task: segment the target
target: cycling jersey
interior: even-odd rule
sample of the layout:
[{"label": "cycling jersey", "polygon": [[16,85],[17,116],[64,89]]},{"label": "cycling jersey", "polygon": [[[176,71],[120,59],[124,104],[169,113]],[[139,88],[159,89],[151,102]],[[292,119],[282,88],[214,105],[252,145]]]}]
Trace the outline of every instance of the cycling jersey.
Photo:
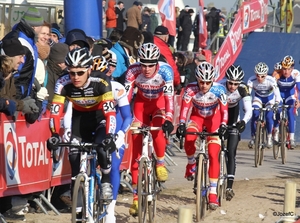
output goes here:
[{"label": "cycling jersey", "polygon": [[64,103],[66,98],[73,103],[73,109],[78,113],[91,112],[100,110],[101,112],[99,119],[105,119],[107,124],[106,127],[106,133],[115,133],[116,124],[114,102],[111,85],[110,82],[102,78],[93,77],[89,77],[86,83],[82,88],[78,88],[74,87],[68,74],[59,78],[56,83],[54,92],[54,96],[51,108],[50,124],[51,132],[54,133],[58,133],[60,128],[60,119],[62,116],[64,108]]},{"label": "cycling jersey", "polygon": [[262,83],[259,83],[256,77],[256,75],[250,77],[247,83],[248,86],[251,94],[252,89],[254,90],[255,94],[256,97],[261,98],[266,98],[273,95],[275,96],[275,102],[279,103],[281,100],[280,94],[278,89],[277,84],[274,78],[270,76],[266,76]]},{"label": "cycling jersey", "polygon": [[298,70],[294,69],[293,70],[291,73],[290,77],[286,78],[282,75],[277,79],[277,82],[280,93],[282,98],[286,99],[291,96],[294,95],[295,95],[295,86],[298,90],[299,92],[300,88],[300,74]]},{"label": "cycling jersey", "polygon": [[179,120],[181,122],[185,122],[191,103],[193,104],[193,112],[200,116],[204,118],[212,116],[216,111],[216,109],[219,109],[221,113],[221,124],[226,124],[228,120],[226,91],[224,87],[218,83],[214,83],[208,92],[204,94],[201,92],[197,82],[194,82],[187,85],[183,98],[182,103],[181,111]]},{"label": "cycling jersey", "polygon": [[244,82],[240,83],[238,87],[234,92],[230,92],[227,87],[227,79],[224,79],[219,82],[226,90],[227,100],[229,113],[229,117],[228,124],[231,125],[235,123],[238,119],[239,113],[239,101],[243,101],[244,112],[244,116],[243,119],[246,123],[251,119],[252,115],[252,109],[251,96],[249,90],[247,86]]},{"label": "cycling jersey", "polygon": [[158,62],[157,70],[154,75],[150,78],[145,77],[142,73],[141,66],[139,63],[137,63],[129,67],[127,71],[125,85],[125,89],[126,89],[129,101],[131,101],[133,94],[133,90],[135,86],[139,89],[136,94],[136,97],[146,102],[150,103],[155,101],[163,96],[165,100],[165,113],[166,119],[172,121],[173,117],[174,106],[173,101],[174,92],[173,81],[173,72],[171,67],[167,63],[163,62]]}]

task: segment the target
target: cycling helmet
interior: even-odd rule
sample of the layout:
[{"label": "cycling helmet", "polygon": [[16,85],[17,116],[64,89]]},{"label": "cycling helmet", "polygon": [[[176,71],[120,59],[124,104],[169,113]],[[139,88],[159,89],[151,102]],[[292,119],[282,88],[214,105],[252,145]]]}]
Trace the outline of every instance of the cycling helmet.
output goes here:
[{"label": "cycling helmet", "polygon": [[281,63],[282,67],[285,68],[289,68],[293,66],[294,66],[294,60],[292,56],[288,55],[286,56],[285,56]]},{"label": "cycling helmet", "polygon": [[244,77],[244,75],[245,75],[243,70],[240,65],[232,65],[227,69],[226,73],[226,77],[228,80],[237,81],[242,81]]},{"label": "cycling helmet", "polygon": [[96,71],[96,70],[102,72],[104,72],[108,70],[108,67],[109,65],[106,59],[104,58],[106,57],[100,56],[96,56],[94,57],[93,58],[93,65],[92,69]]},{"label": "cycling helmet", "polygon": [[160,56],[160,51],[158,47],[155,44],[151,43],[144,43],[140,48],[139,46],[138,53],[138,57],[142,63],[145,62],[145,63],[149,63],[153,62],[153,63],[157,62]]},{"label": "cycling helmet", "polygon": [[281,62],[277,62],[274,66],[274,70],[281,70],[282,68]]},{"label": "cycling helmet", "polygon": [[267,75],[269,70],[269,69],[267,64],[263,62],[258,63],[255,67],[254,72],[258,75]]},{"label": "cycling helmet", "polygon": [[92,66],[93,64],[93,57],[92,57],[88,48],[77,48],[75,49],[74,49],[68,53],[65,59],[65,62],[68,67],[77,67],[88,68]]},{"label": "cycling helmet", "polygon": [[203,62],[197,66],[195,71],[195,75],[198,81],[199,80],[208,82],[209,81],[213,81],[215,77],[215,68],[210,63],[206,62]]}]

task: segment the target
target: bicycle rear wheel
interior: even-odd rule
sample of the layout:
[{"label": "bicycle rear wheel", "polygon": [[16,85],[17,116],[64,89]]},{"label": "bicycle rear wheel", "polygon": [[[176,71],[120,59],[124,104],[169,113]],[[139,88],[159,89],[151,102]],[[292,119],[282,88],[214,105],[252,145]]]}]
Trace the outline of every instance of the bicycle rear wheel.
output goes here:
[{"label": "bicycle rear wheel", "polygon": [[87,215],[86,204],[87,200],[86,199],[86,194],[84,182],[85,179],[83,175],[79,174],[76,178],[73,190],[72,203],[72,217],[71,222],[74,223],[80,222],[83,223],[87,222],[86,213]]},{"label": "bicycle rear wheel", "polygon": [[283,120],[281,120],[280,123],[280,139],[281,139],[280,143],[280,147],[282,162],[282,164],[285,164],[286,162],[286,143],[287,135],[286,122]]},{"label": "bicycle rear wheel", "polygon": [[207,163],[205,158],[203,154],[199,154],[197,161],[196,170],[196,177],[195,179],[197,187],[196,190],[196,218],[198,222],[201,220],[205,217],[205,213],[207,209],[207,188],[208,190],[207,183],[208,182],[207,175]]},{"label": "bicycle rear wheel", "polygon": [[147,196],[149,192],[148,190],[149,186],[149,181],[148,183],[149,178],[148,177],[147,160],[146,158],[142,158],[140,161],[139,165],[138,178],[138,222],[141,223],[146,223],[147,221],[148,201],[148,200]]},{"label": "bicycle rear wheel", "polygon": [[148,207],[149,223],[154,223],[155,221],[156,211],[156,207],[157,195],[160,191],[160,184],[157,180],[156,170],[155,165],[156,167],[156,160],[154,156],[152,158],[152,170],[149,175],[148,173],[149,181],[149,188],[148,203]]},{"label": "bicycle rear wheel", "polygon": [[255,140],[254,151],[255,149],[254,159],[254,163],[255,167],[257,167],[259,163],[260,159],[260,150],[262,142],[262,138],[261,125],[262,124],[261,121],[258,121],[256,127]]}]

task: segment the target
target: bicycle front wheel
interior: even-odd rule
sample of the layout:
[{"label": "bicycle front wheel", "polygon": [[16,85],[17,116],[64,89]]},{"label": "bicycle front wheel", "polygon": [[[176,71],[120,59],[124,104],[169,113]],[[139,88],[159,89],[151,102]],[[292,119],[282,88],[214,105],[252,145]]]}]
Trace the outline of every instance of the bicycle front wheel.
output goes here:
[{"label": "bicycle front wheel", "polygon": [[76,223],[80,222],[83,223],[87,222],[87,218],[86,217],[87,213],[86,206],[86,201],[87,203],[86,197],[85,182],[85,178],[83,175],[79,174],[76,178],[75,183],[73,188],[72,205],[72,217],[71,221],[72,223]]},{"label": "bicycle front wheel", "polygon": [[254,153],[255,151],[254,157],[254,161],[255,167],[257,167],[259,163],[260,159],[260,151],[262,144],[262,139],[263,141],[262,134],[262,129],[261,125],[262,125],[261,121],[258,121],[256,127],[255,140],[254,151],[255,149]]},{"label": "bicycle front wheel", "polygon": [[261,127],[261,139],[262,137],[261,142],[260,150],[259,153],[260,151],[259,161],[259,165],[262,165],[263,164],[264,156],[264,151],[265,151],[264,147],[264,143],[266,139],[267,134],[266,133],[266,129],[265,127]]},{"label": "bicycle front wheel", "polygon": [[139,165],[138,178],[138,220],[139,223],[146,223],[147,221],[148,200],[148,196],[149,192],[148,190],[149,182],[148,183],[149,178],[148,177],[147,160],[146,158],[142,158],[140,161]]},{"label": "bicycle front wheel", "polygon": [[207,163],[205,158],[203,154],[199,154],[196,170],[196,177],[195,179],[197,183],[196,194],[196,218],[198,222],[204,218],[207,207],[207,188],[208,190],[207,183],[208,182],[207,175]]},{"label": "bicycle front wheel", "polygon": [[156,160],[154,156],[152,158],[152,170],[149,175],[148,173],[149,181],[149,186],[148,205],[148,209],[149,219],[149,223],[153,223],[155,222],[156,210],[157,195],[160,191],[160,184],[157,180],[156,169]]},{"label": "bicycle front wheel", "polygon": [[227,171],[226,160],[226,156],[225,152],[222,152],[219,154],[223,153],[223,155],[220,155],[220,174],[218,182],[217,193],[218,195],[219,205],[220,207],[223,203],[223,198],[224,200],[226,196],[227,178]]},{"label": "bicycle front wheel", "polygon": [[279,128],[280,134],[280,147],[282,162],[282,164],[285,164],[286,162],[286,143],[287,135],[286,122],[283,120],[281,120],[280,123],[280,130]]}]

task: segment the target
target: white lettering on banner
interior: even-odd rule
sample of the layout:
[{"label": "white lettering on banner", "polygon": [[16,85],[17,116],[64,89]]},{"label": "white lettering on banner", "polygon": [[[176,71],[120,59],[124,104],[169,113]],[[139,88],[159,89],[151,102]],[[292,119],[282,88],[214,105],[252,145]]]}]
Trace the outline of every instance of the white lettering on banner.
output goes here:
[{"label": "white lettering on banner", "polygon": [[47,156],[46,146],[46,142],[35,142],[29,143],[31,142],[26,142],[26,138],[25,136],[22,136],[18,137],[18,142],[21,146],[22,156],[22,168],[26,167],[30,168],[32,166],[37,166],[46,165],[49,163],[49,159]]},{"label": "white lettering on banner", "polygon": [[243,28],[239,27],[238,28],[234,33],[234,31],[233,29],[231,33],[230,31],[230,40],[232,48],[233,54],[235,54],[238,48],[238,45],[237,47],[238,42],[240,42],[242,38],[242,29]]},{"label": "white lettering on banner", "polygon": [[[229,50],[227,49],[223,56],[224,57],[219,57],[216,59],[215,68],[217,72],[217,75],[220,76],[220,71],[221,69],[226,63],[230,57],[231,56]],[[217,76],[216,79],[218,78]]]},{"label": "white lettering on banner", "polygon": [[251,10],[250,14],[251,16],[250,17],[250,21],[252,21],[260,19],[261,16],[260,13],[261,15],[260,10]]}]

